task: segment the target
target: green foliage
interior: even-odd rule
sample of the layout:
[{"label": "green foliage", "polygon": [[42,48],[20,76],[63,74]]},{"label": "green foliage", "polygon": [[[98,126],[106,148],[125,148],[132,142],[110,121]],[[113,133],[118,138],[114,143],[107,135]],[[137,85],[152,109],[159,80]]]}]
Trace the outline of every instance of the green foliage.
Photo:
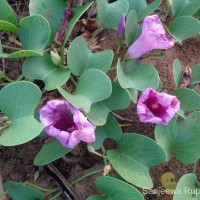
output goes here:
[{"label": "green foliage", "polygon": [[165,161],[166,157],[165,153],[161,147],[148,137],[134,133],[127,133],[122,135],[122,139],[118,143],[118,150],[109,150],[107,155],[112,165],[117,172],[127,181],[139,187],[145,188],[149,188],[149,189],[153,187],[153,183],[150,176],[149,172],[149,168],[150,168]]},{"label": "green foliage", "polygon": [[117,120],[116,121],[115,117],[110,114],[109,113],[108,118],[106,124],[102,126],[98,126],[95,130],[96,141],[95,142],[90,144],[92,146],[96,149],[99,149],[102,145],[104,141],[106,138],[110,138],[117,141],[121,139],[122,132]]},{"label": "green foliage", "polygon": [[179,181],[176,190],[177,191],[174,195],[173,200],[183,200],[181,199],[188,200],[198,200],[200,199],[199,188],[197,185],[198,183],[196,175],[191,173],[189,174],[183,175]]},{"label": "green foliage", "polygon": [[130,99],[127,92],[123,89],[122,89],[118,83],[112,83],[112,94],[106,99],[100,102],[92,104],[91,108],[89,113],[87,113],[87,117],[89,118],[91,122],[98,126],[101,126],[105,124],[107,119],[108,113],[113,110],[121,110],[125,109],[129,106],[130,102]]},{"label": "green foliage", "polygon": [[175,18],[172,22],[169,27],[169,31],[176,40],[180,43],[182,42],[182,41],[195,36],[199,34],[200,30],[200,24],[199,20],[189,16],[181,16],[176,18]]},{"label": "green foliage", "polygon": [[70,77],[70,73],[69,70],[62,68],[59,67],[52,63],[51,58],[51,56],[47,53],[43,53],[45,54],[41,57],[31,57],[27,58],[25,62],[23,63],[23,67],[22,72],[24,76],[30,79],[38,79],[44,81],[45,85],[45,89],[48,91],[49,90],[53,90],[57,88],[57,87],[61,87],[69,78]]},{"label": "green foliage", "polygon": [[110,80],[107,75],[103,72],[99,70],[95,69],[90,69],[86,71],[80,76],[80,78],[74,95],[71,94],[67,92],[63,89],[62,88],[58,88],[59,92],[64,96],[64,98],[72,104],[76,106],[78,108],[82,108],[86,113],[90,112],[90,108],[92,104],[98,102],[107,98],[111,95],[112,89],[112,88]]},{"label": "green foliage", "polygon": [[168,126],[158,125],[156,127],[155,132],[155,136],[157,141],[163,148],[166,152],[167,156],[167,161],[169,161],[170,155],[170,151],[173,151],[179,161],[180,160],[182,163],[189,164],[193,163],[200,158],[200,145],[199,147],[200,139],[200,130],[199,126],[200,120],[200,112],[193,112],[184,119],[177,121],[177,117],[176,117],[172,120],[171,121]]},{"label": "green foliage", "polygon": [[113,54],[112,50],[107,50],[95,53],[92,53],[90,49],[88,48],[87,44],[84,39],[84,38],[80,36],[75,39],[74,39],[69,48],[67,56],[67,60],[69,68],[72,74],[79,76],[85,71],[88,69],[95,68],[100,70],[106,73],[110,67],[112,63],[113,58]]},{"label": "green foliage", "polygon": [[172,3],[172,12],[174,17],[183,16],[187,16],[185,15],[191,16],[197,12],[200,8],[200,1],[198,0],[173,0]]},{"label": "green foliage", "polygon": [[183,111],[188,112],[194,111],[200,107],[200,95],[198,93],[191,89],[187,88],[179,88],[175,90],[171,93],[174,95],[179,99],[180,103],[180,107]]},{"label": "green foliage", "polygon": [[175,59],[173,65],[173,71],[174,81],[176,85],[176,86],[180,86],[180,85],[182,82],[182,74],[183,72],[182,65],[179,59]]},{"label": "green foliage", "polygon": [[34,160],[34,165],[40,166],[45,165],[54,161],[62,157],[66,154],[72,150],[62,146],[62,145],[59,141],[55,140],[53,141],[43,145],[42,149],[40,151],[37,155]]},{"label": "green foliage", "polygon": [[12,146],[21,144],[29,141],[36,137],[42,131],[42,127],[40,123],[34,118],[33,113],[36,107],[40,100],[41,96],[41,92],[37,86],[31,82],[27,82],[23,81],[24,82],[20,82],[12,83],[4,87],[0,92],[0,108],[1,112],[5,114],[8,118],[8,119],[12,121],[11,125],[6,129],[0,137],[0,144],[7,146]]},{"label": "green foliage", "polygon": [[16,182],[14,182],[8,181],[10,182],[5,182],[3,185],[5,189],[8,193],[10,197],[11,196],[13,200],[42,200],[44,199],[43,194],[32,188]]},{"label": "green foliage", "polygon": [[142,64],[136,63],[138,62],[134,60],[132,61],[127,61],[129,62],[128,65],[127,65],[123,63],[125,66],[122,67],[120,61],[118,61],[117,68],[117,74],[120,85],[125,89],[129,88],[133,88],[137,90],[142,91],[146,89],[147,87],[151,87],[155,89],[157,89],[159,85],[159,81],[160,79],[157,71],[152,65],[148,64]]},{"label": "green foliage", "polygon": [[127,17],[125,33],[125,38],[127,47],[130,47],[132,43],[136,40],[138,36],[141,32],[140,27],[138,23],[137,13],[133,10],[131,10]]},{"label": "green foliage", "polygon": [[96,0],[97,6],[97,19],[96,17],[97,23],[106,28],[111,28],[117,30],[119,22],[123,13],[126,15],[128,11],[129,5],[128,1],[126,0],[117,0],[116,2],[110,3],[109,4],[107,0]]},{"label": "green foliage", "polygon": [[104,195],[94,196],[87,198],[87,200],[120,200],[118,199],[130,200],[135,199],[140,200],[144,200],[143,196],[140,194],[138,190],[137,190],[132,186],[124,182],[114,178],[110,177],[103,176],[98,178],[97,177],[96,184],[97,189],[104,193]]}]

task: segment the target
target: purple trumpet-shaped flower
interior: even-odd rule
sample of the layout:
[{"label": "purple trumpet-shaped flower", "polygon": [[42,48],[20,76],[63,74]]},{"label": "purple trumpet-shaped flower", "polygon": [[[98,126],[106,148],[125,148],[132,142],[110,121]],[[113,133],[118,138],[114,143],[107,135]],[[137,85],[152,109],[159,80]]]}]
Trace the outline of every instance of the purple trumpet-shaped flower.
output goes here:
[{"label": "purple trumpet-shaped flower", "polygon": [[123,14],[119,23],[118,28],[118,35],[119,39],[121,39],[125,37],[125,25],[126,27],[125,15]]},{"label": "purple trumpet-shaped flower", "polygon": [[44,131],[50,136],[59,140],[62,145],[68,148],[74,148],[80,141],[84,141],[88,143],[94,142],[95,140],[95,135],[94,131],[96,127],[92,125],[83,114],[83,113],[68,102],[64,100],[50,100],[40,111],[40,120],[44,128]]},{"label": "purple trumpet-shaped flower", "polygon": [[174,116],[178,111],[180,107],[180,103],[178,99],[174,96],[164,93],[165,92],[160,93],[156,91],[151,88],[147,88],[142,94],[139,99],[138,101],[137,108],[137,113],[141,122],[147,123],[148,122],[155,124],[160,124],[167,125],[169,122]]},{"label": "purple trumpet-shaped flower", "polygon": [[156,15],[152,15],[146,17],[143,22],[142,32],[138,39],[128,48],[127,54],[130,59],[136,59],[152,50],[157,49],[168,49],[174,46],[174,40],[165,30],[158,16]]}]

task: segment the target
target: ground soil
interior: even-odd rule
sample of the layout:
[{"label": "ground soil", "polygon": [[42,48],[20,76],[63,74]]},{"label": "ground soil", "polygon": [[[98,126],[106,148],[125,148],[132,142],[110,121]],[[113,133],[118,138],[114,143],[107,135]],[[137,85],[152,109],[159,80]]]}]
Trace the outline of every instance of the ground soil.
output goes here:
[{"label": "ground soil", "polygon": [[[56,187],[56,184],[46,172],[43,167],[38,167],[33,165],[33,161],[43,144],[43,140],[36,138],[34,140],[22,145],[14,147],[6,147],[0,146],[0,172],[2,176],[3,182],[8,181],[15,181],[23,183],[27,181],[37,184],[45,188],[51,188]],[[166,51],[166,57],[155,57],[147,58],[142,60],[143,63],[149,63],[155,66],[159,73],[163,86],[162,90],[163,90],[169,93],[175,89],[176,87],[173,80],[173,74],[172,67],[174,59],[178,58],[184,66],[188,65],[192,66],[200,63],[200,36],[184,41],[182,45],[177,44],[172,48]],[[80,145],[62,159],[55,161],[54,164],[62,173],[69,183],[77,178],[81,175],[103,167],[103,162],[99,157],[88,152],[85,144],[81,143]],[[154,184],[154,189],[161,187],[160,179],[162,174],[166,172],[172,172],[178,181],[181,176],[188,173],[192,173],[193,167],[192,165],[182,165],[172,154],[170,161],[152,168],[150,172],[152,176]],[[126,128],[122,128],[124,132],[132,132],[142,134],[154,139],[154,126],[149,124],[144,124],[140,123],[136,114],[134,102],[133,104],[132,102],[127,110],[116,112],[119,114],[134,121],[133,125]],[[100,49],[111,49],[116,52],[117,42],[116,31],[110,30],[103,30],[98,36],[95,45],[98,45]],[[75,185],[75,190],[80,194],[81,199],[85,200],[88,196],[99,193],[95,188],[95,178],[102,174],[100,173],[82,181]],[[9,77],[15,79],[20,75],[21,69],[21,63],[23,63],[23,59],[14,59],[12,60],[6,60],[4,64],[4,68]],[[21,18],[27,15],[27,11],[28,1],[9,1],[18,14],[19,18]],[[171,200],[172,196],[164,194],[160,195],[145,195],[145,200]],[[55,91],[49,93],[45,93],[41,103],[41,105],[53,98],[60,98],[60,95]],[[105,144],[106,149],[112,149],[116,147],[116,143],[112,142],[111,140],[107,140]],[[81,32],[77,26],[74,32],[74,37]],[[200,179],[200,170],[198,167],[196,173]],[[7,35],[3,33],[2,38],[5,42]],[[2,70],[3,66],[0,60],[0,67]],[[121,124],[126,122],[118,120]],[[65,199],[63,196],[57,199]],[[39,81],[38,84],[42,84]]]}]

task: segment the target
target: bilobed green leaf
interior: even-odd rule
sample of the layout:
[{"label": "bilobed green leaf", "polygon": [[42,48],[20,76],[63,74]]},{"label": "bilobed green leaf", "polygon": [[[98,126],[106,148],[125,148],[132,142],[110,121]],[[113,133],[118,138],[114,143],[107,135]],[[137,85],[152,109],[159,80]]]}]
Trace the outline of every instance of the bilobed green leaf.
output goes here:
[{"label": "bilobed green leaf", "polygon": [[94,147],[95,149],[99,149],[102,145],[104,141],[106,138],[110,138],[117,141],[121,139],[122,133],[122,131],[115,117],[110,114],[109,113],[107,121],[105,125],[96,127],[95,132],[96,141],[94,143],[90,143],[90,145]]},{"label": "bilobed green leaf", "polygon": [[12,32],[13,33],[17,33],[18,31],[17,27],[13,24],[9,22],[2,20],[0,20],[0,32],[2,30],[3,31]]},{"label": "bilobed green leaf", "polygon": [[88,46],[83,37],[80,36],[73,40],[68,50],[67,59],[68,65],[70,70],[74,75],[79,76],[85,71],[88,69],[95,68],[100,70],[104,72],[107,72],[112,63],[113,58],[113,54],[112,50],[107,50],[95,53],[92,53]]},{"label": "bilobed green leaf", "polygon": [[138,23],[137,13],[133,10],[131,10],[127,17],[126,23],[125,36],[126,43],[127,47],[130,47],[133,42],[137,39],[137,35],[138,36],[140,31],[140,27]]},{"label": "bilobed green leaf", "polygon": [[199,20],[189,16],[181,16],[176,18],[172,21],[172,22],[169,27],[169,31],[176,40],[180,43],[184,40],[188,39],[195,36],[199,34],[200,30],[200,24]]},{"label": "bilobed green leaf", "polygon": [[138,91],[136,89],[132,88],[128,88],[126,89],[129,95],[129,96],[134,103],[137,103],[138,93]]},{"label": "bilobed green leaf", "polygon": [[118,150],[108,150],[107,154],[110,161],[115,170],[127,181],[139,187],[146,188],[153,188],[153,183],[150,176],[149,172],[149,168],[150,168],[165,161],[166,157],[164,150],[150,138],[134,133],[127,133],[122,135],[122,139],[118,143]]},{"label": "bilobed green leaf", "polygon": [[18,25],[18,21],[17,17],[15,13],[11,7],[7,2],[6,0],[0,0],[0,20],[8,22],[16,26]]},{"label": "bilobed green leaf", "polygon": [[53,64],[51,60],[51,56],[47,53],[43,53],[45,54],[41,57],[33,57],[27,58],[25,62],[23,64],[22,72],[24,76],[30,79],[36,79],[44,81],[46,90],[53,90],[63,85],[69,78],[70,74],[69,70],[58,67],[54,64]]},{"label": "bilobed green leaf", "polygon": [[200,9],[200,1],[198,0],[173,0],[172,3],[172,12],[174,16],[174,17],[183,16],[187,16],[185,15],[191,16],[195,13]]},{"label": "bilobed green leaf", "polygon": [[134,200],[132,199],[139,200],[144,200],[144,198],[140,192],[132,186],[120,180],[116,179],[112,177],[104,176],[100,177],[99,176],[96,180],[96,185],[97,189],[104,193],[104,195],[97,196],[97,195],[87,198],[87,200]]},{"label": "bilobed green leaf", "polygon": [[32,50],[41,53],[43,53],[44,48],[45,48],[48,43],[51,31],[50,32],[50,27],[48,21],[43,17],[39,15],[32,15],[34,16],[29,16],[22,19],[19,23],[20,28],[19,29],[19,38],[21,43],[24,50]]},{"label": "bilobed green leaf", "polygon": [[199,191],[198,182],[197,178],[195,174],[189,173],[191,174],[186,174],[182,176],[178,183],[177,188],[176,186],[176,191],[173,197],[173,200],[200,200],[200,195]]},{"label": "bilobed green leaf", "polygon": [[54,161],[62,157],[66,154],[72,150],[62,146],[62,145],[59,141],[55,140],[53,141],[48,143],[43,145],[43,146],[40,151],[37,155],[34,160],[34,165],[40,166],[45,165]]},{"label": "bilobed green leaf", "polygon": [[92,104],[103,100],[107,98],[111,95],[112,89],[111,82],[108,76],[103,72],[99,70],[95,69],[90,69],[86,71],[80,76],[80,78],[74,95],[71,94],[67,92],[63,89],[62,88],[58,88],[59,92],[72,104],[76,107],[78,108],[82,108],[86,113],[90,112],[90,108]]},{"label": "bilobed green leaf", "polygon": [[171,93],[176,96],[180,102],[180,107],[183,111],[188,112],[194,111],[198,109],[199,107],[200,109],[200,95],[195,91],[191,89],[187,88],[179,88],[175,90]]},{"label": "bilobed green leaf", "polygon": [[177,158],[179,160],[183,163],[185,164],[189,164],[193,163],[200,158],[200,129],[199,125],[200,121],[200,112],[194,112],[189,115],[185,117],[187,118],[176,122],[177,118],[176,116],[173,120],[172,120],[168,126],[161,125],[157,125],[155,131],[155,136],[158,143],[159,144],[163,147],[166,152],[169,161],[170,150],[171,151],[172,150]]},{"label": "bilobed green leaf", "polygon": [[96,19],[98,24],[106,28],[111,28],[116,30],[118,29],[118,25],[122,16],[123,12],[126,15],[128,11],[129,7],[129,4],[127,0],[118,0],[112,3],[108,3],[108,1],[106,0],[96,0],[97,6],[97,17]]},{"label": "bilobed green leaf", "polygon": [[89,118],[91,122],[98,126],[101,126],[105,124],[107,119],[108,113],[113,110],[121,110],[125,109],[129,106],[130,102],[130,99],[127,92],[123,89],[121,87],[118,83],[112,83],[112,93],[109,98],[106,99],[100,102],[99,102],[92,104],[91,108],[89,113],[87,113],[87,117]]},{"label": "bilobed green leaf", "polygon": [[182,76],[183,70],[182,69],[182,65],[179,59],[175,59],[173,65],[173,71],[174,81],[177,87],[178,86],[182,83]]},{"label": "bilobed green leaf", "polygon": [[[118,61],[117,66],[117,76],[120,84],[122,88],[126,89],[129,88],[133,88],[137,90],[142,91],[149,87],[156,89],[158,88],[159,82],[160,79],[157,71],[152,65],[148,64],[137,65],[136,63],[136,67],[133,62],[132,68],[126,71],[126,67],[121,67],[120,61]],[[133,61],[128,61],[131,62]]]},{"label": "bilobed green leaf", "polygon": [[41,92],[37,86],[31,82],[21,81],[22,82],[17,82],[9,84],[3,88],[0,92],[0,109],[2,113],[8,117],[12,122],[11,126],[4,130],[3,134],[0,137],[0,144],[7,146],[12,146],[24,143],[31,140],[37,136],[42,131],[42,127],[40,123],[34,118],[33,114],[36,107],[40,100],[41,96]]},{"label": "bilobed green leaf", "polygon": [[3,184],[4,188],[12,198],[12,200],[43,200],[44,198],[44,196],[38,191],[32,188],[16,182],[8,181],[10,182],[6,182]]}]

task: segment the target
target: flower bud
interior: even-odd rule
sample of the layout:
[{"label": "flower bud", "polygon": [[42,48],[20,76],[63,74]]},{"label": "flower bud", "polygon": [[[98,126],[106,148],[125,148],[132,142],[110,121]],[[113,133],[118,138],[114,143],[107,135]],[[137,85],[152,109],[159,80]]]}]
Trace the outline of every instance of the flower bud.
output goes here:
[{"label": "flower bud", "polygon": [[125,19],[125,15],[123,14],[119,23],[118,28],[118,35],[119,39],[123,39],[125,36],[125,28],[126,24]]},{"label": "flower bud", "polygon": [[57,66],[61,63],[61,59],[58,53],[53,52],[55,51],[50,51],[51,57],[52,62]]}]

